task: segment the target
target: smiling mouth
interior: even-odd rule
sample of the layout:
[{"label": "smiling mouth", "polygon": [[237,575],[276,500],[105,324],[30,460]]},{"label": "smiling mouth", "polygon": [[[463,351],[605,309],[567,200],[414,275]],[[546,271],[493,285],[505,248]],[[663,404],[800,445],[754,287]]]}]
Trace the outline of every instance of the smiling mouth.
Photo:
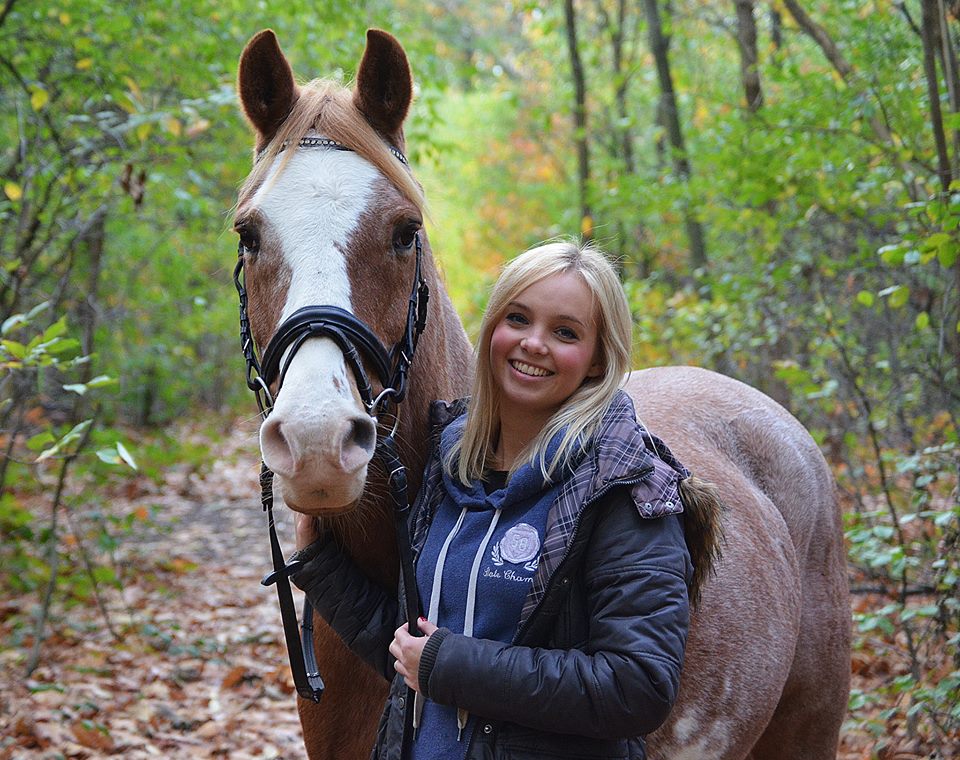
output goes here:
[{"label": "smiling mouth", "polygon": [[522,374],[534,377],[543,377],[554,374],[547,370],[540,368],[518,361],[511,361],[509,365]]}]

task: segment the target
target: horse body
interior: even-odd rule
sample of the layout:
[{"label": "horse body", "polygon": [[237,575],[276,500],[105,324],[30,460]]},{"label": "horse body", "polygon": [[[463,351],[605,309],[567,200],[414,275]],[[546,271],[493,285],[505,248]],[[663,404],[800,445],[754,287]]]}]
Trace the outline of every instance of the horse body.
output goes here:
[{"label": "horse body", "polygon": [[841,520],[831,474],[817,446],[799,422],[771,399],[738,381],[694,367],[665,367],[633,372],[626,386],[641,417],[697,475],[716,484],[728,508],[724,522],[726,541],[717,572],[704,589],[701,605],[693,614],[679,698],[668,721],[649,738],[650,757],[677,760],[697,758],[775,760],[834,758],[849,689],[850,616]]},{"label": "horse body", "polygon": [[[662,368],[633,373],[626,385],[642,418],[698,476],[716,483],[726,503],[724,556],[693,617],[678,702],[668,721],[648,739],[651,760],[833,759],[848,692],[849,618],[842,534],[832,480],[816,445],[795,419],[765,396],[731,379],[695,368]],[[255,35],[241,57],[238,86],[244,110],[256,130],[259,161],[241,193],[236,222],[244,258],[252,333],[263,347],[284,319],[305,304],[327,304],[351,310],[389,346],[402,335],[411,278],[410,232],[422,226],[422,204],[406,168],[384,146],[404,150],[403,124],[413,91],[405,52],[391,36],[371,30],[353,93],[325,83],[297,87],[272,31]],[[355,562],[385,588],[396,588],[398,561],[385,476],[371,463],[377,435],[339,348],[328,337],[308,339],[291,360],[273,411],[261,429],[261,450],[289,507],[324,518]],[[388,687],[319,618],[315,622],[316,647],[327,690],[321,703],[299,702],[305,742],[310,759],[367,757]],[[431,290],[429,316],[414,359],[408,395],[402,406],[397,436],[415,493],[426,458],[427,407],[432,399],[459,397],[469,390],[470,346],[437,273],[423,229],[423,274]],[[296,148],[304,134],[334,139],[351,150]]]}]

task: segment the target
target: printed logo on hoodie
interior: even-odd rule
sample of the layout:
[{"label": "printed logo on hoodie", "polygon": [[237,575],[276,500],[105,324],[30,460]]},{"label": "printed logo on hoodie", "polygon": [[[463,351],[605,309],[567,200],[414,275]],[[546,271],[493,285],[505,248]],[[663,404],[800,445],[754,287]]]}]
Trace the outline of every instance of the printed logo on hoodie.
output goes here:
[{"label": "printed logo on hoodie", "polygon": [[[499,542],[494,545],[491,555],[491,559],[494,565],[501,567],[506,562],[517,565],[522,564],[524,568],[532,573],[536,570],[538,564],[540,545],[540,538],[536,529],[527,523],[519,523],[510,528]],[[530,580],[525,577],[521,580]]]}]

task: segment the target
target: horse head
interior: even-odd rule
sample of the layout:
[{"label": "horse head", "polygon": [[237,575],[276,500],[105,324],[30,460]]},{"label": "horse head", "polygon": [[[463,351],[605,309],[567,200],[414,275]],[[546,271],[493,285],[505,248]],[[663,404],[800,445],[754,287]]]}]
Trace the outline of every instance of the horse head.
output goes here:
[{"label": "horse head", "polygon": [[[382,350],[378,358],[362,350],[350,358],[352,342],[342,340],[344,332],[371,336],[363,345],[399,346],[408,329],[408,296],[420,276],[431,282],[436,276],[423,226],[423,196],[406,163],[403,126],[412,98],[412,76],[401,44],[385,32],[370,29],[353,90],[323,79],[299,86],[273,32],[265,29],[250,40],[239,59],[238,90],[242,107],[256,134],[254,167],[241,189],[235,219],[252,338],[260,348],[265,390],[276,400],[259,433],[265,464],[274,472],[286,503],[295,510],[316,515],[337,515],[349,511],[362,497],[378,434],[369,395],[380,393],[386,384],[383,365],[397,358]],[[300,311],[317,305],[343,318],[328,332],[301,332],[271,353],[271,341]],[[367,371],[373,379],[364,394]]]}]

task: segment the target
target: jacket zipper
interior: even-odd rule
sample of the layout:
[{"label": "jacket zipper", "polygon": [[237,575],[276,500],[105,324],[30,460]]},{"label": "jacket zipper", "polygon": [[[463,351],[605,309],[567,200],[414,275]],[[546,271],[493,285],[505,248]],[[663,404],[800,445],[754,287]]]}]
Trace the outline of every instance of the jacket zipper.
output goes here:
[{"label": "jacket zipper", "polygon": [[[635,485],[641,482],[656,469],[652,464],[640,470],[635,476],[610,481],[592,495],[577,513],[564,554],[557,566],[557,570],[552,575],[537,606],[531,613],[521,629],[519,629],[510,645],[515,645],[520,641],[537,614],[552,589],[559,570],[566,562],[576,538],[579,529],[582,516],[590,507],[615,487],[626,485]],[[469,758],[473,748],[481,722],[478,719],[471,734],[465,757]]]}]

